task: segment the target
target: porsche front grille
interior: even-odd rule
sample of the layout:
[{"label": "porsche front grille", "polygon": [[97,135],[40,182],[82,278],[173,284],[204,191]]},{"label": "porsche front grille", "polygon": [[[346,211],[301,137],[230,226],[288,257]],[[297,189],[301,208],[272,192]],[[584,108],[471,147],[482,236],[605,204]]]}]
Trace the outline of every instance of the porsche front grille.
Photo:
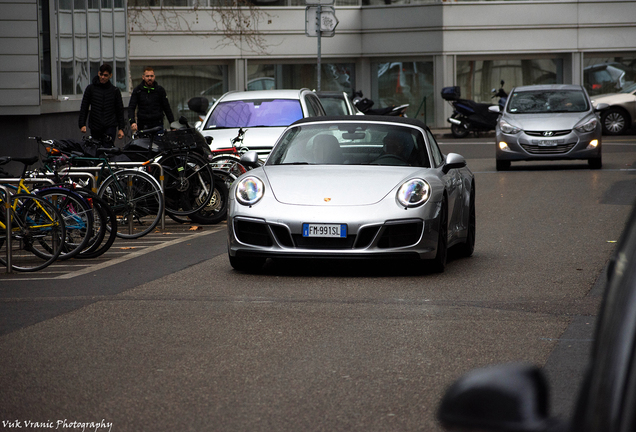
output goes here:
[{"label": "porsche front grille", "polygon": [[368,248],[376,238],[381,231],[381,234],[377,242],[377,247],[381,249],[404,247],[417,244],[422,234],[423,224],[421,220],[392,221],[384,225],[373,226],[361,228],[357,235],[350,235],[346,238],[325,238],[307,237],[297,234],[291,234],[286,226],[241,220],[236,220],[234,224],[235,235],[240,242],[251,245],[269,247],[277,243],[286,248],[296,248],[322,250],[345,249],[353,249],[358,250]]}]

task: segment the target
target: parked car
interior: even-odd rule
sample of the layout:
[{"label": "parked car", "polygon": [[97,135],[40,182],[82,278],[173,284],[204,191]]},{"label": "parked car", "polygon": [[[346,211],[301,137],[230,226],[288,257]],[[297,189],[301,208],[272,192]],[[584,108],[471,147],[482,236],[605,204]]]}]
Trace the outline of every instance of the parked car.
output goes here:
[{"label": "parked car", "polygon": [[587,160],[591,168],[598,169],[602,167],[602,132],[597,112],[609,106],[605,104],[597,104],[596,108],[591,103],[587,93],[581,85],[537,85],[516,87],[510,92],[503,111],[497,106],[490,107],[490,111],[501,112],[496,128],[496,170],[507,170],[513,161],[571,160],[578,159]]},{"label": "parked car", "polygon": [[456,245],[459,255],[472,256],[475,239],[475,179],[462,156],[451,153],[444,156],[427,126],[419,120],[380,116],[342,116],[299,120],[291,125],[281,136],[264,166],[255,166],[256,154],[248,151],[241,159],[242,164],[255,167],[232,184],[228,217],[228,252],[231,265],[237,270],[258,270],[268,258],[338,258],[383,259],[394,258],[422,262],[432,270],[440,272],[444,270],[448,248]]},{"label": "parked car", "polygon": [[596,105],[600,103],[605,103],[609,105],[609,109],[604,110],[601,114],[601,122],[604,134],[611,135],[619,135],[624,133],[633,126],[636,126],[636,82],[616,93],[599,95],[592,98],[592,103]]},{"label": "parked car", "polygon": [[584,79],[585,87],[590,96],[617,92],[636,81],[636,70],[617,62],[611,62],[592,65],[584,68]]},{"label": "parked car", "polygon": [[233,91],[226,93],[215,102],[198,128],[203,135],[212,137],[211,149],[232,147],[232,139],[237,137],[240,129],[244,129],[243,140],[243,145],[258,152],[260,158],[266,158],[277,139],[287,126],[300,119],[309,117],[324,116],[325,112],[317,96],[313,91],[306,89],[294,90]]},{"label": "parked car", "polygon": [[330,116],[347,115],[360,115],[362,114],[354,105],[351,99],[347,93],[343,91],[319,91],[321,92],[316,92],[325,110],[326,114]]},{"label": "parked car", "polygon": [[569,419],[551,418],[549,414],[549,398],[548,383],[542,370],[536,366],[524,364],[505,364],[470,371],[449,387],[441,401],[438,412],[438,419],[447,430],[513,432],[523,431],[568,432],[624,432],[636,430],[636,313],[636,207],[627,223],[620,241],[608,267],[608,279],[603,301],[597,320],[594,340],[587,369],[581,384],[575,410]]}]

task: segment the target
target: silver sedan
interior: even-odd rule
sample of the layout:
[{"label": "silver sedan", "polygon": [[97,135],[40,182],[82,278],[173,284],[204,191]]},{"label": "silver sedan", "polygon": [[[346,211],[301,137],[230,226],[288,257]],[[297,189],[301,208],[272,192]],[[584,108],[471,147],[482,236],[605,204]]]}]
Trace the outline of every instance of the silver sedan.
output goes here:
[{"label": "silver sedan", "polygon": [[[513,161],[573,160],[578,159],[587,160],[591,168],[599,170],[602,166],[602,129],[596,111],[607,108],[606,104],[599,104],[595,109],[583,87],[575,85],[538,85],[517,87],[511,91],[496,127],[496,170],[507,170]],[[490,110],[499,111],[499,107],[494,106]]]},{"label": "silver sedan", "polygon": [[[440,272],[445,268],[448,248],[455,245],[461,255],[472,256],[475,242],[475,179],[462,156],[454,154],[443,155],[429,129],[422,122],[413,119],[366,116],[361,117],[329,117],[301,120],[293,124],[282,134],[264,166],[256,166],[234,182],[230,194],[228,217],[228,251],[231,265],[238,270],[259,270],[267,258],[345,258],[410,259],[427,263],[427,268]],[[248,151],[241,160],[249,165],[257,160],[257,154]]]}]

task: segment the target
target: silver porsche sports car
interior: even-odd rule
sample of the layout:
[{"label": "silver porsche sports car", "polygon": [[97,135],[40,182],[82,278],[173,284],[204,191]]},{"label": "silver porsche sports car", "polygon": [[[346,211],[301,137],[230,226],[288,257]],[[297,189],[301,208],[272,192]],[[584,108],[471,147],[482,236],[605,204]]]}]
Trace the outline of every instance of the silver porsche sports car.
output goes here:
[{"label": "silver porsche sports car", "polygon": [[474,177],[462,156],[452,153],[444,156],[426,124],[414,119],[376,116],[342,116],[299,120],[288,127],[278,140],[265,164],[259,168],[255,163],[257,155],[248,151],[241,160],[254,167],[234,182],[230,192],[228,216],[228,251],[231,265],[238,270],[259,270],[267,258],[345,258],[412,259],[425,262],[432,271],[442,272],[445,268],[448,248],[455,245],[459,254],[469,256],[473,254],[475,238],[475,188]]}]

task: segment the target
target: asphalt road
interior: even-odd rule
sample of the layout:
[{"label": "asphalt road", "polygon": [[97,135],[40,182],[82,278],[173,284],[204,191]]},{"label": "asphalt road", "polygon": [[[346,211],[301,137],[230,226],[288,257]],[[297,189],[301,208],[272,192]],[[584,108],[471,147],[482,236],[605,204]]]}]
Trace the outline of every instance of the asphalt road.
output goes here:
[{"label": "asphalt road", "polygon": [[437,431],[434,413],[445,387],[469,369],[497,362],[525,361],[543,365],[552,386],[555,413],[568,414],[593,336],[594,318],[603,293],[603,271],[636,197],[636,136],[604,140],[604,169],[592,170],[580,162],[519,163],[508,172],[496,173],[491,139],[440,140],[442,151],[463,153],[477,178],[477,244],[473,258],[451,260],[444,274],[426,274],[403,263],[376,264],[327,262],[270,263],[261,275],[233,272],[225,253],[225,230],[223,224],[196,231],[172,225],[131,246],[118,241],[107,257],[88,264],[71,261],[42,274],[0,274],[0,431],[8,429],[9,421],[40,422],[39,426],[21,430],[46,430],[48,424],[69,430],[105,430],[140,431]]}]

